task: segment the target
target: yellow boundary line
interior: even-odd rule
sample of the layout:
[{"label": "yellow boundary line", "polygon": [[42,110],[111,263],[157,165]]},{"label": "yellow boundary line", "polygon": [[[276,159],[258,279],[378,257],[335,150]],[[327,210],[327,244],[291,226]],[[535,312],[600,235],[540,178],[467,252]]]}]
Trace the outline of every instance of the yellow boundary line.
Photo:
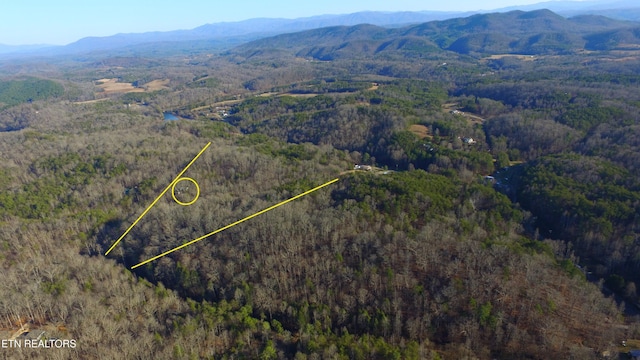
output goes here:
[{"label": "yellow boundary line", "polygon": [[110,248],[106,251],[105,256],[109,254],[119,243],[148,212],[164,195],[181,177],[187,170],[202,154],[211,144],[211,142],[209,142],[191,161],[174,179],[162,192],[144,211],[134,222],[114,243]]},{"label": "yellow boundary line", "polygon": [[288,199],[270,207],[255,213],[235,222],[225,226],[207,234],[176,247],[163,253],[132,266],[131,270],[153,261],[165,256],[171,253],[181,249],[220,232],[230,228],[255,217],[265,213],[285,204],[311,193],[336,182],[340,180],[339,177],[312,189]]}]

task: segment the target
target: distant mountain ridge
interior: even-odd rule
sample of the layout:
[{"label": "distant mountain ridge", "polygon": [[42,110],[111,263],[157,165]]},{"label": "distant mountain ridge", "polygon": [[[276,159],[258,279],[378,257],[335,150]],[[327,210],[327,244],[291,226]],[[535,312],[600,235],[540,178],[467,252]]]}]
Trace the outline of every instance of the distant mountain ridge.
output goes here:
[{"label": "distant mountain ridge", "polygon": [[[236,22],[227,22],[208,24],[189,30],[180,30],[165,32],[154,32],[131,34],[119,34],[107,37],[90,37],[84,38],[63,47],[58,51],[64,53],[75,53],[114,49],[149,43],[199,41],[209,41],[216,40],[218,44],[230,43],[235,46],[239,39],[246,39],[253,40],[285,33],[290,33],[334,26],[350,26],[362,24],[370,24],[385,27],[397,27],[434,21],[468,17],[478,12],[439,12],[435,11],[413,12],[381,12],[366,11],[343,15],[324,15],[294,19],[257,18]],[[553,1],[529,6],[524,8],[539,9],[541,5],[547,5],[552,10],[557,9],[574,15],[585,14],[598,14],[604,10],[606,2],[598,1],[590,1],[577,3],[569,1]],[[620,15],[626,14],[633,18],[640,17],[640,6],[636,5],[634,10],[625,9],[622,13],[618,10],[608,10]],[[624,6],[633,2],[627,1],[619,2],[617,6]],[[510,8],[495,10],[499,12]]]},{"label": "distant mountain ridge", "polygon": [[607,50],[623,44],[627,47],[640,43],[636,28],[640,28],[640,24],[610,19],[601,16],[585,15],[568,19],[548,10],[537,10],[526,12],[517,10],[505,13],[477,14],[467,17],[431,22],[392,29],[369,25],[331,27],[311,30],[297,33],[283,34],[258,40],[240,46],[227,53],[231,55],[250,57],[280,50],[285,50],[299,57],[314,58],[320,60],[330,60],[401,51],[417,53],[448,50],[464,54],[502,54],[507,53],[530,54],[560,54],[586,49]]},{"label": "distant mountain ridge", "polygon": [[455,12],[360,12],[346,15],[324,15],[294,19],[257,18],[236,22],[226,22],[202,25],[191,30],[179,30],[164,32],[155,32],[120,34],[104,37],[86,37],[68,45],[48,49],[53,54],[78,53],[115,49],[144,44],[168,42],[210,41],[215,40],[222,45],[226,42],[236,45],[238,39],[254,39],[278,34],[339,25],[353,25],[365,23],[370,23],[382,26],[398,26],[460,16],[471,13]]}]

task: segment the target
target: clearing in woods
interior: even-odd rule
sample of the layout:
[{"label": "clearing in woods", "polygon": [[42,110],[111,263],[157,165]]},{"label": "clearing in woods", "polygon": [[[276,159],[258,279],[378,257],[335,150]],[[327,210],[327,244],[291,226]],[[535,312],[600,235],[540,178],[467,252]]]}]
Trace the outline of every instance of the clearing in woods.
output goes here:
[{"label": "clearing in woods", "polygon": [[147,92],[156,91],[160,90],[167,89],[169,81],[168,79],[160,80],[154,80],[148,83],[141,86],[135,87],[132,83],[118,82],[118,79],[114,78],[106,78],[104,79],[100,79],[96,81],[99,88],[103,90],[100,94],[104,94],[108,95],[118,93],[143,92]]},{"label": "clearing in woods", "polygon": [[485,58],[485,59],[496,60],[504,58],[514,58],[520,60],[527,61],[531,61],[535,60],[539,57],[537,56],[532,55],[514,54],[496,54]]},{"label": "clearing in woods", "polygon": [[168,85],[170,81],[169,79],[166,79],[162,80],[156,80],[150,81],[150,82],[143,85],[142,88],[149,92],[164,90],[169,88]]},{"label": "clearing in woods", "polygon": [[456,103],[447,103],[442,106],[444,112],[448,112],[452,114],[465,117],[468,120],[470,124],[482,124],[485,120],[485,119],[467,112],[464,112],[457,110],[458,104]]},{"label": "clearing in woods", "polygon": [[138,88],[134,87],[131,83],[122,83],[117,81],[119,80],[114,78],[112,79],[103,79],[97,80],[98,87],[104,91],[101,92],[108,95],[118,93],[141,92],[146,91],[142,88]]},{"label": "clearing in woods", "polygon": [[118,79],[114,78],[106,78],[102,79],[96,80],[96,84],[102,91],[95,93],[96,99],[83,101],[74,102],[74,104],[88,104],[100,102],[108,99],[107,96],[114,94],[137,92],[150,92],[168,89],[169,79],[158,80],[154,80],[141,86],[136,87],[131,83],[118,82]]},{"label": "clearing in woods", "polygon": [[429,133],[428,129],[425,125],[415,124],[414,124],[409,127],[409,130],[415,134],[421,139],[428,138],[432,138],[432,137]]}]

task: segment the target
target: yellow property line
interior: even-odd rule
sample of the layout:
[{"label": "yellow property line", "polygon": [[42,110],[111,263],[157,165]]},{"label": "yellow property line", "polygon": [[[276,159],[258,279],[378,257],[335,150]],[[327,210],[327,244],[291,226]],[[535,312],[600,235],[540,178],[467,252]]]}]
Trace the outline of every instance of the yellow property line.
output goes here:
[{"label": "yellow property line", "polygon": [[341,180],[337,178],[330,181],[305,192],[288,199],[270,207],[248,216],[242,219],[218,229],[214,231],[169,250],[161,254],[144,261],[136,265],[132,266],[132,270],[136,268],[153,261],[165,256],[173,252],[181,249],[206,238],[253,218],[299,198],[309,194],[320,189]]},{"label": "yellow property line", "polygon": [[105,256],[109,254],[119,243],[148,212],[164,195],[173,185],[187,170],[202,154],[211,144],[211,142],[209,142],[191,161],[174,179],[162,192],[145,210],[133,223],[114,243],[110,248],[106,251]]}]

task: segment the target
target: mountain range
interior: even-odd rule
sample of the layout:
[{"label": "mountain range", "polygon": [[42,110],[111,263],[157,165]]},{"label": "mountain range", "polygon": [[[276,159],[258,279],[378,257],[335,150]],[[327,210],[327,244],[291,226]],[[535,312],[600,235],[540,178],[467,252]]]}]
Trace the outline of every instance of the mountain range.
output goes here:
[{"label": "mountain range", "polygon": [[[124,34],[102,37],[87,37],[64,46],[29,45],[25,46],[10,46],[0,44],[0,52],[3,56],[48,55],[62,55],[109,51],[120,49],[126,53],[153,53],[171,46],[176,52],[226,49],[255,40],[288,33],[339,26],[352,26],[362,24],[374,25],[378,28],[363,32],[361,28],[352,35],[371,36],[373,31],[380,36],[399,34],[405,29],[410,32],[402,36],[429,35],[424,38],[409,40],[420,42],[419,46],[435,46],[465,53],[489,50],[493,47],[503,50],[530,52],[542,43],[571,43],[573,47],[578,46],[581,41],[595,48],[602,48],[604,39],[600,35],[585,39],[586,32],[611,31],[615,27],[621,28],[627,25],[606,20],[601,15],[607,15],[610,19],[636,21],[640,20],[640,8],[634,1],[625,0],[612,3],[608,1],[552,1],[529,5],[492,10],[498,13],[512,14],[502,19],[500,15],[481,12],[362,12],[344,15],[325,15],[294,19],[257,18],[244,21],[208,24],[189,30]],[[558,14],[544,18],[548,23],[536,23],[535,19],[513,19],[512,10],[533,10],[546,8]],[[633,39],[635,35],[628,33],[620,34],[626,39]],[[516,20],[521,29],[515,29],[510,26]],[[410,31],[407,25],[423,24]],[[446,36],[437,36],[434,31],[446,32]],[[534,26],[537,32],[528,30],[528,26]],[[579,29],[570,29],[574,24]],[[509,29],[509,36],[503,35]],[[498,23],[507,20],[502,26]],[[574,17],[567,20],[562,17]],[[531,36],[523,40],[524,35]]]},{"label": "mountain range", "polygon": [[549,10],[537,10],[526,12],[517,10],[504,13],[476,14],[468,17],[437,21],[391,29],[372,25],[363,25],[330,27],[274,36],[249,42],[230,50],[227,54],[248,58],[276,52],[281,57],[283,50],[294,56],[328,61],[336,59],[390,53],[422,53],[446,50],[464,54],[529,54],[533,55],[570,53],[582,50],[607,50],[632,48],[640,45],[640,24],[593,15],[581,15],[567,19]]},{"label": "mountain range", "polygon": [[[294,19],[258,18],[235,22],[224,22],[203,25],[190,30],[179,30],[164,32],[148,32],[142,33],[120,34],[104,37],[86,37],[65,46],[37,46],[38,53],[42,53],[54,55],[91,52],[122,48],[144,44],[190,42],[206,42],[210,45],[219,46],[231,46],[247,41],[279,34],[339,25],[348,26],[366,23],[391,27],[445,19],[473,14],[460,12],[371,12],[367,11],[343,15],[324,15]],[[0,44],[0,54],[15,52],[25,53],[34,49],[26,46],[9,46]]]}]

